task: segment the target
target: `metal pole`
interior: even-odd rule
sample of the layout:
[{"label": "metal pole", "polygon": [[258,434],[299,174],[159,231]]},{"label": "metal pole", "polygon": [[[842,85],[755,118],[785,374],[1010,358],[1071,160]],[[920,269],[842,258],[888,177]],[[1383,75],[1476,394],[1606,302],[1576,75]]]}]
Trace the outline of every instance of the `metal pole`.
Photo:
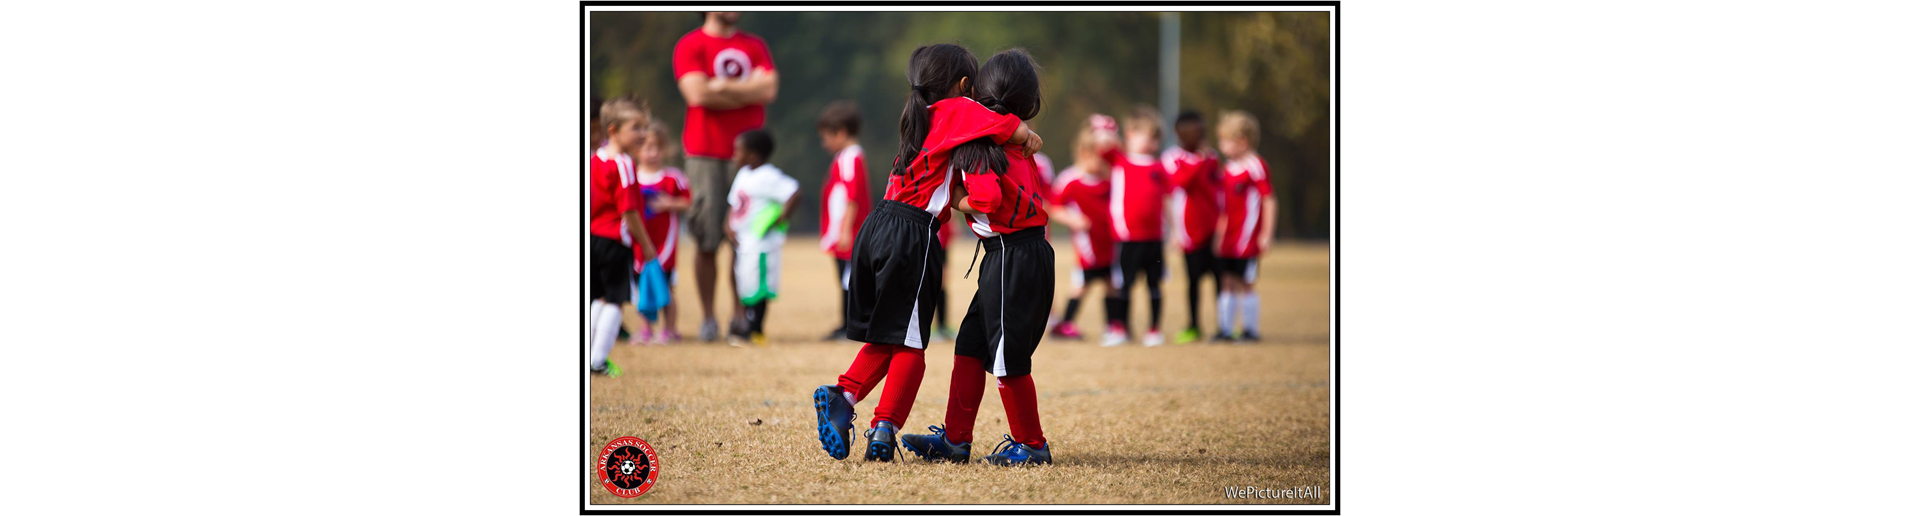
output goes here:
[{"label": "metal pole", "polygon": [[1161,14],[1160,25],[1160,88],[1159,109],[1163,117],[1162,143],[1172,142],[1172,138],[1174,121],[1179,110],[1180,29],[1180,12],[1166,12]]}]

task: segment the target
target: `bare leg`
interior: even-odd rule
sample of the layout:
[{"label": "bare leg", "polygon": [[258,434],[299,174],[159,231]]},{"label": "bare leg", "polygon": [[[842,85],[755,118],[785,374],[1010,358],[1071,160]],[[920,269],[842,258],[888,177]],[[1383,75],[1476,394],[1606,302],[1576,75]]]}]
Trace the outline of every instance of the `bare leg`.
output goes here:
[{"label": "bare leg", "polygon": [[728,245],[730,252],[730,263],[727,285],[732,301],[731,321],[745,321],[745,307],[741,300],[737,283],[739,280],[734,272],[738,270],[739,252],[736,246]]},{"label": "bare leg", "polygon": [[671,303],[662,309],[662,323],[663,329],[666,333],[677,334],[677,309],[678,303]]},{"label": "bare leg", "polygon": [[694,261],[694,268],[696,284],[703,322],[715,320],[714,309],[714,292],[716,285],[716,277],[717,251],[698,251]]}]

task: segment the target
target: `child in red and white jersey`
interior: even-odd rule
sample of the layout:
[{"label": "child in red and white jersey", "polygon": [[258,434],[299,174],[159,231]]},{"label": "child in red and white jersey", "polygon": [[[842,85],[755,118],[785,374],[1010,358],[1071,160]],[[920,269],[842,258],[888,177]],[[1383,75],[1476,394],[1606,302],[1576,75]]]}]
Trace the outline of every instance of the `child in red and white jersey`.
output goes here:
[{"label": "child in red and white jersey", "polygon": [[1198,322],[1200,283],[1207,278],[1215,278],[1216,294],[1219,290],[1213,240],[1219,216],[1219,159],[1212,149],[1205,147],[1205,122],[1197,112],[1187,109],[1176,118],[1175,127],[1178,145],[1169,147],[1161,154],[1162,164],[1169,172],[1173,187],[1170,210],[1172,238],[1184,254],[1184,263],[1187,275],[1188,326],[1175,336],[1175,345],[1198,341],[1204,335]]},{"label": "child in red and white jersey", "polygon": [[[1060,222],[1070,230],[1077,258],[1072,274],[1066,307],[1050,331],[1053,335],[1070,339],[1080,339],[1083,335],[1074,322],[1088,285],[1101,285],[1104,290],[1113,291],[1111,266],[1117,249],[1112,227],[1110,174],[1113,166],[1101,157],[1107,151],[1117,147],[1116,125],[1113,118],[1094,113],[1081,128],[1074,143],[1074,165],[1062,171],[1053,184],[1050,212],[1052,219]],[[1111,311],[1112,304],[1108,303],[1104,321],[1110,326],[1119,321],[1120,314]]]},{"label": "child in red and white jersey", "polygon": [[[648,128],[637,154],[636,184],[643,202],[642,217],[651,245],[657,252],[656,260],[667,275],[669,284],[677,284],[676,264],[678,243],[681,237],[682,213],[692,207],[690,181],[680,169],[665,166],[665,160],[672,148],[666,125],[655,123]],[[653,328],[650,320],[638,339],[647,344],[663,344],[680,340],[676,328],[677,303],[668,302],[659,315],[663,320],[660,328]],[[648,260],[636,255],[635,268],[636,274]]]},{"label": "child in red and white jersey", "polygon": [[844,341],[846,337],[846,290],[850,280],[850,262],[854,240],[871,207],[871,199],[868,186],[864,152],[858,141],[862,118],[855,103],[848,101],[838,101],[827,106],[818,119],[817,128],[822,146],[834,156],[823,184],[821,212],[821,248],[834,258],[836,266],[836,281],[842,288],[841,323],[822,340],[835,342]]},{"label": "child in red and white jersey", "polygon": [[[1231,111],[1222,116],[1218,129],[1220,148],[1224,156],[1222,188],[1224,194],[1223,215],[1218,231],[1221,290],[1217,302],[1219,328],[1215,341],[1258,342],[1259,300],[1254,286],[1260,257],[1265,251],[1271,238],[1271,225],[1278,206],[1273,198],[1265,161],[1252,151],[1258,140],[1258,123],[1245,111]],[[1244,328],[1235,334],[1234,315],[1239,315]]]},{"label": "child in red and white jersey", "polygon": [[589,367],[596,374],[618,376],[621,370],[606,358],[612,349],[622,325],[621,305],[631,300],[632,288],[630,281],[636,246],[644,259],[652,259],[654,251],[639,213],[639,197],[633,163],[629,153],[637,151],[645,129],[649,124],[649,115],[639,103],[630,99],[618,98],[602,104],[600,120],[607,125],[608,144],[595,151],[589,166],[591,267],[589,325]]},{"label": "child in red and white jersey", "polygon": [[1119,324],[1111,325],[1102,346],[1124,345],[1128,338],[1128,310],[1134,285],[1143,274],[1149,294],[1149,325],[1142,343],[1149,347],[1161,345],[1165,340],[1160,330],[1162,302],[1161,287],[1164,271],[1164,246],[1162,226],[1165,222],[1165,203],[1172,190],[1171,180],[1161,162],[1150,153],[1159,147],[1161,122],[1158,111],[1143,104],[1135,107],[1124,121],[1125,154],[1113,149],[1104,157],[1113,164],[1111,209],[1115,232],[1119,245],[1115,282],[1117,286],[1108,297],[1109,311],[1121,314]]}]

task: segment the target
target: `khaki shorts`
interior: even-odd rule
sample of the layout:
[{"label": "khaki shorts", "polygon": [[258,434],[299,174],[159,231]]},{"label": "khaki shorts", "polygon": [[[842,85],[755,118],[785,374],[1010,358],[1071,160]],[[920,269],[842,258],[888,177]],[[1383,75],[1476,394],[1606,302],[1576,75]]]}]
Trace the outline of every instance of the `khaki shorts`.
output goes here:
[{"label": "khaki shorts", "polygon": [[686,160],[685,172],[691,183],[693,205],[685,218],[689,232],[693,237],[700,252],[716,252],[725,238],[725,226],[729,209],[726,197],[730,189],[735,174],[727,160],[689,156]]}]

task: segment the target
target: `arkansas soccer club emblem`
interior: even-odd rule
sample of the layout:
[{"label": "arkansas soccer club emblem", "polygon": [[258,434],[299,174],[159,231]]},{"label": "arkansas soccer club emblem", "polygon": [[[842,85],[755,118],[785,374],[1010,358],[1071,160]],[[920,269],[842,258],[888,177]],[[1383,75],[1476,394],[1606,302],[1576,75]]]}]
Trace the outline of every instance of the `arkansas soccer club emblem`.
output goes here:
[{"label": "arkansas soccer club emblem", "polygon": [[657,454],[650,444],[636,437],[627,436],[612,440],[598,456],[598,475],[600,483],[610,492],[620,497],[631,498],[643,495],[655,485],[658,476],[660,464]]}]

